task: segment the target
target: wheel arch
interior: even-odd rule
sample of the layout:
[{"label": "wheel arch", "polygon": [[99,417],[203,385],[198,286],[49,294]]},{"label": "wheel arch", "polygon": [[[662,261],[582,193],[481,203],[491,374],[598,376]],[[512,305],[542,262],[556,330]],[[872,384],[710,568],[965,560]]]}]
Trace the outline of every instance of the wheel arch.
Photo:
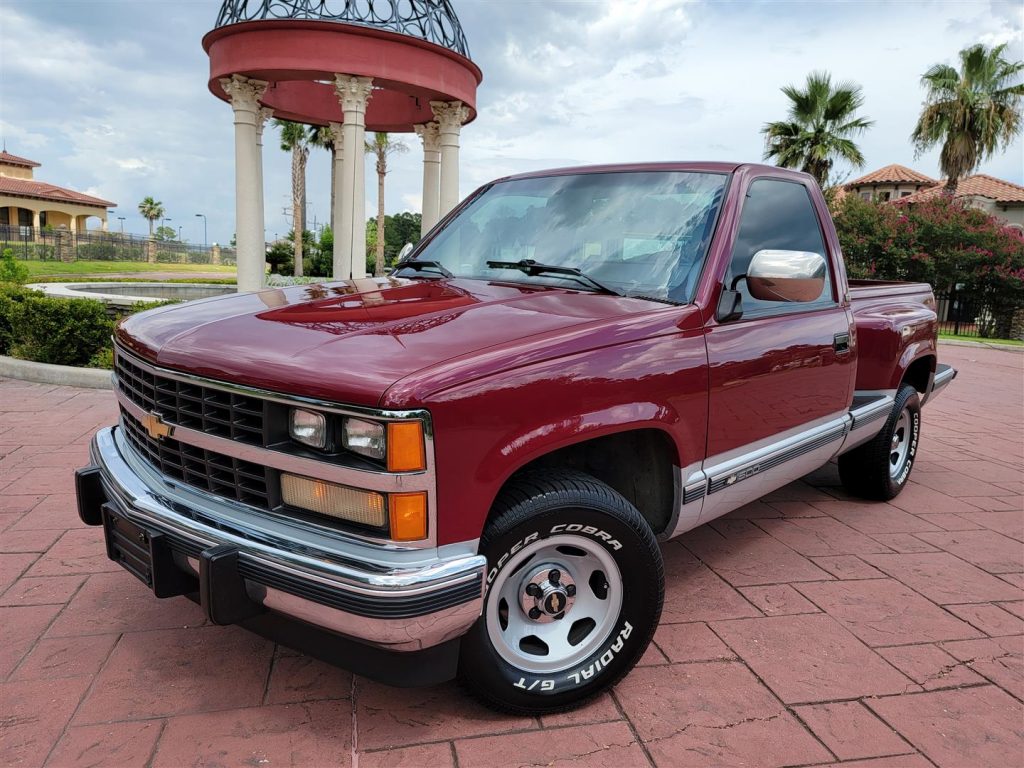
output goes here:
[{"label": "wheel arch", "polygon": [[[655,535],[663,533],[671,524],[681,491],[679,477],[679,453],[673,437],[667,430],[656,426],[623,426],[597,435],[591,434],[529,458],[510,471],[501,483],[495,494],[495,500],[507,486],[531,471],[543,469],[572,469],[583,472],[606,484],[636,507]],[[492,520],[494,499],[486,521]]]}]

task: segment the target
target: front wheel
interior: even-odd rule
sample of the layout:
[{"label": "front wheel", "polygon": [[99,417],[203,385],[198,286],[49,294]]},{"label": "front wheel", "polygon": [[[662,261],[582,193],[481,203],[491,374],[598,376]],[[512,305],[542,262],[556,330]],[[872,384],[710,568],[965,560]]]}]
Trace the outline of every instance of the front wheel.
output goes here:
[{"label": "front wheel", "polygon": [[893,498],[901,492],[907,483],[915,461],[920,437],[921,417],[920,397],[912,386],[903,384],[897,393],[893,409],[880,433],[870,441],[839,457],[838,462],[841,479],[846,489],[852,494],[866,498],[885,501]]},{"label": "front wheel", "polygon": [[459,675],[467,688],[488,705],[505,711],[530,714],[558,711],[576,706],[617,682],[634,666],[648,646],[661,614],[664,584],[663,565],[655,537],[637,510],[612,488],[581,472],[535,473],[513,482],[502,494],[480,544],[488,560],[487,590],[482,615],[463,641]]}]

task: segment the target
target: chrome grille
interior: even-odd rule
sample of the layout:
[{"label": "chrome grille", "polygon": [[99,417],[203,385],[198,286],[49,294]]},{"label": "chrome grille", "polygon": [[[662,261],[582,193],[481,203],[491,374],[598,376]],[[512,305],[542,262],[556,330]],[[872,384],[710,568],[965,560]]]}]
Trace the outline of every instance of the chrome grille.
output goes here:
[{"label": "chrome grille", "polygon": [[268,509],[272,507],[271,494],[271,470],[263,466],[190,445],[168,437],[154,439],[132,415],[122,408],[121,412],[124,435],[135,450],[163,474],[203,490],[252,505]]},{"label": "chrome grille", "polygon": [[164,377],[144,369],[119,352],[116,357],[115,368],[119,387],[126,396],[146,411],[160,414],[165,422],[202,431],[209,434],[256,446],[265,446],[265,402],[259,399]]}]

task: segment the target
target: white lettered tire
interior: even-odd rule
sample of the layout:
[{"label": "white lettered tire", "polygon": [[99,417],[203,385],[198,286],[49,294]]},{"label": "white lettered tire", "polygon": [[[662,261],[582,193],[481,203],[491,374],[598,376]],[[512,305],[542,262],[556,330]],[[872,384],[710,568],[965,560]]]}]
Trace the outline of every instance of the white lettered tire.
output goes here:
[{"label": "white lettered tire", "polygon": [[642,516],[625,498],[595,478],[576,471],[546,471],[521,476],[502,491],[481,541],[481,552],[488,557],[487,588],[482,615],[463,640],[459,674],[464,685],[487,705],[504,711],[533,714],[564,710],[579,705],[617,682],[635,666],[647,647],[660,618],[664,586],[663,564],[655,537]]}]

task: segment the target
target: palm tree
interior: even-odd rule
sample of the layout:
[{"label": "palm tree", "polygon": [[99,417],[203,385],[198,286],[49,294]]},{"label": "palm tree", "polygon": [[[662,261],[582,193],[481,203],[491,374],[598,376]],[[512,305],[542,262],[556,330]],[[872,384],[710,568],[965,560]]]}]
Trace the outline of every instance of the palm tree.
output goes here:
[{"label": "palm tree", "polygon": [[162,203],[154,200],[152,196],[146,196],[138,205],[138,210],[143,217],[148,220],[149,228],[149,238],[152,239],[154,235],[153,227],[156,220],[164,218],[165,214],[165,209]]},{"label": "palm tree", "polygon": [[971,172],[1000,149],[1005,149],[1022,130],[1022,119],[1020,107],[1024,86],[1018,79],[1024,69],[1024,61],[1010,62],[1002,57],[1006,44],[988,48],[981,43],[959,51],[960,71],[946,64],[935,64],[921,78],[927,93],[919,120],[911,136],[917,155],[941,143],[940,166],[947,179],[944,191],[951,196],[955,194],[959,178]]},{"label": "palm tree", "polygon": [[303,235],[305,228],[306,183],[305,176],[310,144],[312,139],[312,131],[306,125],[276,118],[274,122],[281,132],[281,149],[292,153],[291,169],[294,241],[294,276],[303,276]]},{"label": "palm tree", "polygon": [[335,204],[336,173],[337,161],[333,130],[328,126],[319,126],[311,130],[310,145],[330,151],[331,157],[331,195],[329,221],[332,232],[336,231],[334,218]]},{"label": "palm tree", "polygon": [[372,139],[366,141],[366,152],[375,156],[378,181],[378,207],[376,241],[375,276],[380,276],[384,274],[385,250],[385,200],[384,193],[387,170],[387,159],[389,155],[408,151],[408,146],[399,141],[392,141],[386,132],[375,132]]},{"label": "palm tree", "polygon": [[864,157],[852,138],[874,124],[870,119],[856,116],[864,101],[861,86],[851,82],[841,82],[833,85],[829,72],[810,72],[804,90],[792,85],[780,89],[790,100],[788,120],[766,123],[761,132],[765,137],[764,159],[774,161],[778,166],[803,170],[813,176],[823,188],[827,186],[835,160],[843,160],[860,169],[864,164]]}]

